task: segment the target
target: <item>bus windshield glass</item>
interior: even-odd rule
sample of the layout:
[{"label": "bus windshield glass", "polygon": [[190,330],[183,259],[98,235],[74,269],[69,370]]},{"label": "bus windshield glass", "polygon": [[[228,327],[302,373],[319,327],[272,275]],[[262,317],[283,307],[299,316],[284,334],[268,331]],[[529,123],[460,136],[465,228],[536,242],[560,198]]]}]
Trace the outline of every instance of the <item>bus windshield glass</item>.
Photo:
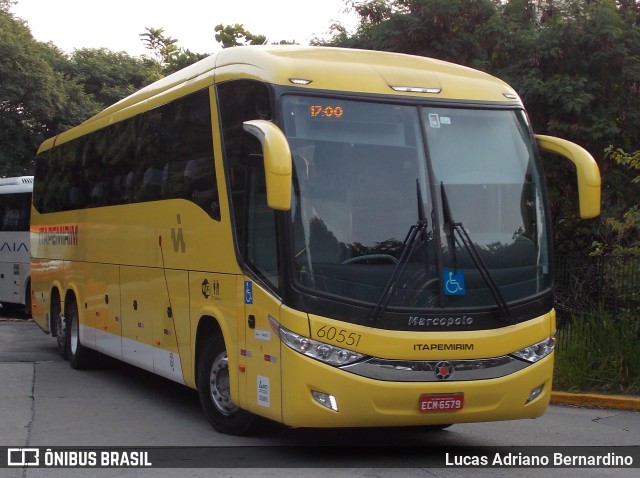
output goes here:
[{"label": "bus windshield glass", "polygon": [[[283,97],[284,129],[290,143],[294,164],[293,199],[291,219],[294,271],[297,285],[314,293],[358,303],[378,304],[382,294],[388,294],[387,308],[472,307],[497,306],[496,293],[507,303],[524,300],[551,288],[545,213],[540,171],[533,152],[532,138],[525,116],[520,110],[423,107],[292,95]],[[407,257],[407,237],[413,226],[421,223],[428,222],[425,232],[411,239],[411,252]],[[388,283],[392,275],[397,276],[391,289]]]}]

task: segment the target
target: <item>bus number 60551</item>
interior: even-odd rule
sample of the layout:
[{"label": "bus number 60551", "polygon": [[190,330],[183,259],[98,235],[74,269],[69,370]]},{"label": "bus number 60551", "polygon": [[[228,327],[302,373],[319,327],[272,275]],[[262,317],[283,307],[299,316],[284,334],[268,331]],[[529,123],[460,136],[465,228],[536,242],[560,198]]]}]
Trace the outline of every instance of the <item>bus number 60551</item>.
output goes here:
[{"label": "bus number 60551", "polygon": [[357,347],[362,337],[360,333],[350,332],[347,330],[325,325],[316,331],[316,338],[323,339],[325,338],[330,341],[349,346],[353,346]]}]

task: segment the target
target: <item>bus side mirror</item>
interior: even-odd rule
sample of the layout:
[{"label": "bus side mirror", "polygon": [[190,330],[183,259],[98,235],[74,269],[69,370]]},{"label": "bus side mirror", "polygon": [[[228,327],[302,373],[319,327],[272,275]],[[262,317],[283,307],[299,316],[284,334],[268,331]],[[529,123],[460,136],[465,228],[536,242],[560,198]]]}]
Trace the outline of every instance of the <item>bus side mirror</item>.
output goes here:
[{"label": "bus side mirror", "polygon": [[557,154],[570,160],[576,165],[578,186],[580,215],[583,219],[597,217],[600,213],[601,187],[601,179],[598,166],[591,154],[581,147],[574,143],[560,138],[543,135],[535,135],[539,148],[543,151]]},{"label": "bus side mirror", "polygon": [[262,144],[267,192],[267,203],[270,208],[280,210],[290,210],[291,206],[292,172],[292,159],[288,142],[282,131],[273,123],[263,120],[251,120],[243,123],[244,130],[258,138]]}]

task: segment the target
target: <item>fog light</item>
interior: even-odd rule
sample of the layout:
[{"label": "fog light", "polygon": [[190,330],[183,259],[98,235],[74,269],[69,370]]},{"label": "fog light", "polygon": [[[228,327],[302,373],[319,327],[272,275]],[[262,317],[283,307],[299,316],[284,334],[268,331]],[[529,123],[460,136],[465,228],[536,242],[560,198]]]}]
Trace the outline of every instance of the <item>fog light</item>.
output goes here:
[{"label": "fog light", "polygon": [[529,395],[527,400],[525,403],[525,405],[531,402],[539,396],[542,392],[544,388],[544,385],[540,385],[532,390]]},{"label": "fog light", "polygon": [[335,397],[329,394],[312,390],[311,392],[314,399],[316,401],[320,404],[328,408],[333,411],[337,412],[338,410],[337,401]]}]

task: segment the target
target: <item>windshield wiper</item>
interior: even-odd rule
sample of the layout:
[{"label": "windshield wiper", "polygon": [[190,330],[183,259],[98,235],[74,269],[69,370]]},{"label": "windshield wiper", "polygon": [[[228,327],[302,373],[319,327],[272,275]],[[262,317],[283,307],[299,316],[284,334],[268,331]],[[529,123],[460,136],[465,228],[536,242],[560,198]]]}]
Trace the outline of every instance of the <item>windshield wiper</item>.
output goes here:
[{"label": "windshield wiper", "polygon": [[423,240],[427,229],[428,223],[425,212],[422,194],[419,181],[420,180],[416,180],[417,192],[418,219],[417,223],[411,226],[407,235],[403,243],[402,252],[377,302],[370,315],[369,320],[373,322],[377,320],[387,307],[390,299],[394,293],[400,279],[417,244]]},{"label": "windshield wiper", "polygon": [[[440,183],[444,225],[448,230],[446,235],[455,241],[455,232],[457,232],[461,242],[464,246],[492,295],[501,313],[500,320],[507,323],[515,323],[508,305],[501,293],[491,274],[470,237],[467,230],[461,222],[455,222],[452,217],[443,182]],[[455,244],[451,249],[455,259]]]}]

